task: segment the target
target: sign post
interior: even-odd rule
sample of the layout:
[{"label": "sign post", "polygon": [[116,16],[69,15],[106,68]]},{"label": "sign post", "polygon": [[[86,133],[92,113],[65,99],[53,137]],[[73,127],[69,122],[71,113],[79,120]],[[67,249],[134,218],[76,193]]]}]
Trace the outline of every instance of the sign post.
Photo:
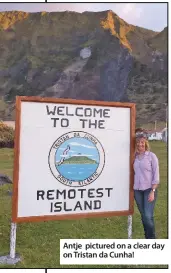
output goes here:
[{"label": "sign post", "polygon": [[15,223],[11,223],[11,227],[10,242],[10,257],[11,259],[15,259],[16,253],[16,234],[17,224]]},{"label": "sign post", "polygon": [[128,239],[132,239],[132,215],[129,215],[128,218]]},{"label": "sign post", "polygon": [[19,262],[20,260],[21,262],[21,257],[20,259],[19,255],[16,255],[16,234],[17,224],[15,223],[11,223],[11,227],[10,240],[10,254],[5,256],[0,256],[0,264],[6,264],[13,265]]},{"label": "sign post", "polygon": [[87,218],[92,217],[128,216],[128,238],[132,238],[132,217],[134,204],[133,195],[133,166],[135,127],[135,104],[129,103],[123,103],[62,99],[31,97],[16,97],[16,117],[15,142],[13,197],[11,236],[10,257],[15,258],[16,223],[55,220]]}]

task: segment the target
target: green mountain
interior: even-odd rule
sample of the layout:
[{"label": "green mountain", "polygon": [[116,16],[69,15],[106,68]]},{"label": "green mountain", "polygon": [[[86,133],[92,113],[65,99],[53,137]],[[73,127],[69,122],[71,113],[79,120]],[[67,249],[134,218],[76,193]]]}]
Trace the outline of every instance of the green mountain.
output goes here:
[{"label": "green mountain", "polygon": [[63,164],[97,164],[97,163],[96,161],[89,158],[85,156],[73,156],[69,158],[64,161]]},{"label": "green mountain", "polygon": [[130,102],[135,102],[137,105],[137,122],[142,123],[165,120],[166,113],[164,104],[167,100],[168,91],[167,82],[167,27],[161,32],[156,32],[129,24],[120,18],[117,14],[110,10],[100,12],[85,12],[81,13],[73,12],[51,12],[27,13],[14,11],[8,12],[0,12],[0,119],[5,120],[14,120],[15,116],[15,99],[16,95],[68,98],[79,99]]}]

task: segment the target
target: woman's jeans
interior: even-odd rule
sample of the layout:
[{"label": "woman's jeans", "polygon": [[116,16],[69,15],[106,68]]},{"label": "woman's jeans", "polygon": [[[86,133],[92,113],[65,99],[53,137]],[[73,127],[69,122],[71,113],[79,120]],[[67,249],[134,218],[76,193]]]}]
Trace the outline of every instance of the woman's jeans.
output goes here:
[{"label": "woman's jeans", "polygon": [[151,202],[148,201],[148,197],[151,190],[151,188],[143,191],[141,190],[134,190],[134,197],[138,208],[140,212],[143,225],[144,229],[145,237],[147,239],[155,239],[155,231],[154,218],[153,216],[154,212],[154,208],[156,200],[157,195],[157,191],[154,192],[154,200]]}]

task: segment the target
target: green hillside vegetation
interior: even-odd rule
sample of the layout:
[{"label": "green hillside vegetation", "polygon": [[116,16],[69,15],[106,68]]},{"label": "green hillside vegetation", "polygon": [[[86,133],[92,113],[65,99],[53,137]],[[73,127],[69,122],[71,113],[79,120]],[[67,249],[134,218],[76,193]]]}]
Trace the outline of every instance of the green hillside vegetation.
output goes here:
[{"label": "green hillside vegetation", "polygon": [[160,50],[158,51],[163,52],[167,54],[167,48],[168,46],[166,42],[166,38],[168,34],[167,31],[168,33],[168,28],[166,27],[165,26],[164,30],[159,33],[158,33],[147,41],[148,42],[148,46],[149,46],[155,50]]},{"label": "green hillside vegetation", "polygon": [[0,148],[13,148],[14,146],[14,129],[6,125],[2,122],[0,120]]},{"label": "green hillside vegetation", "polygon": [[96,161],[89,158],[85,156],[73,156],[73,157],[66,159],[63,164],[98,164]]}]

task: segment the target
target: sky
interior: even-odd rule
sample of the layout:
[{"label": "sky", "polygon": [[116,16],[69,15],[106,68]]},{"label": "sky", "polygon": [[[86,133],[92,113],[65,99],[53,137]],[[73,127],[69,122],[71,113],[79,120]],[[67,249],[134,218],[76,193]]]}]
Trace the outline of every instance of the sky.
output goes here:
[{"label": "sky", "polygon": [[[61,159],[61,157],[67,158],[69,156],[80,156],[81,153],[81,156],[86,156],[94,160],[100,161],[99,160],[99,155],[95,145],[90,142],[89,140],[81,138],[77,138],[75,137],[74,139],[70,139],[61,144],[61,145],[56,154],[56,161],[60,161]],[[70,150],[67,151],[67,152],[64,157],[63,153],[65,151],[67,150],[65,149],[69,146],[68,145],[70,146]]]},{"label": "sky", "polygon": [[46,3],[37,4],[29,3],[31,4],[21,3],[16,4],[10,3],[0,3],[0,11],[21,10],[21,11],[32,12],[45,11],[49,12],[62,11],[66,10],[79,12],[90,11],[94,11],[113,10],[116,14],[127,22],[131,24],[149,29],[156,31],[162,31],[167,25],[167,3],[50,3],[52,4]]}]

